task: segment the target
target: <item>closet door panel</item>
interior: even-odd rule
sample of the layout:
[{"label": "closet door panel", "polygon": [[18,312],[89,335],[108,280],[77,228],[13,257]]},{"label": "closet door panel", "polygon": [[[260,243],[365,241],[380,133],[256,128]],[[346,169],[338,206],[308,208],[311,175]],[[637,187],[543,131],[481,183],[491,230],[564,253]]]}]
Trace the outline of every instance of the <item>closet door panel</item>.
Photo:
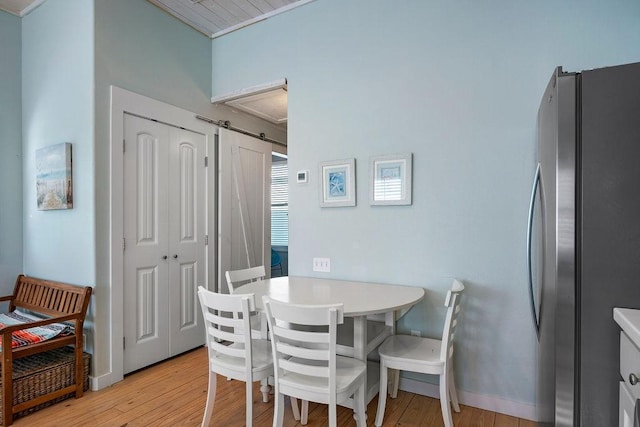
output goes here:
[{"label": "closet door panel", "polygon": [[197,286],[206,286],[205,270],[206,204],[206,184],[205,153],[206,141],[204,135],[182,129],[172,128],[170,133],[171,147],[169,158],[169,192],[171,201],[169,205],[169,229],[171,258],[169,299],[170,303],[169,309],[170,313],[171,354],[177,354],[202,344],[204,333],[197,297]]},{"label": "closet door panel", "polygon": [[166,230],[168,226],[168,217],[166,207],[168,200],[166,191],[167,185],[166,163],[169,139],[168,127],[158,123],[125,114],[124,191],[124,302],[124,373],[130,372],[168,357],[169,334],[166,314],[168,287],[168,262],[167,257],[169,246]]}]

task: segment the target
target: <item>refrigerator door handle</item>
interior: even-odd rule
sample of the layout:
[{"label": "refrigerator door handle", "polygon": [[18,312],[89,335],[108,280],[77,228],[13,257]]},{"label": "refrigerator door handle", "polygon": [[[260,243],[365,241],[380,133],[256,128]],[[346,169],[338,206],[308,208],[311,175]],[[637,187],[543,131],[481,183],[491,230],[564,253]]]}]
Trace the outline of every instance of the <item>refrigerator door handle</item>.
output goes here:
[{"label": "refrigerator door handle", "polygon": [[540,326],[535,304],[533,283],[532,260],[532,242],[533,220],[535,209],[536,197],[539,185],[540,185],[540,163],[538,163],[535,174],[531,195],[528,219],[527,240],[527,267],[528,271],[529,293],[532,318],[538,340],[540,336]]}]

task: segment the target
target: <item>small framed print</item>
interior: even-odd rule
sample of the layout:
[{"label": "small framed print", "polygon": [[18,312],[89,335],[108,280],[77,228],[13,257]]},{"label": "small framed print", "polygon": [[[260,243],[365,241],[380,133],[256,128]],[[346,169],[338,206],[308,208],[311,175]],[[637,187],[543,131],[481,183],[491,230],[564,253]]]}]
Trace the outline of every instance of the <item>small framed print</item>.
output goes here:
[{"label": "small framed print", "polygon": [[36,186],[37,210],[50,210],[73,209],[72,174],[72,143],[60,143],[40,148],[35,151],[36,171]]},{"label": "small framed print", "polygon": [[406,154],[378,156],[370,158],[370,190],[369,192],[371,205],[412,205],[412,153]]},{"label": "small framed print", "polygon": [[342,160],[321,162],[319,171],[320,181],[320,207],[333,207],[356,206],[355,181],[355,158]]}]

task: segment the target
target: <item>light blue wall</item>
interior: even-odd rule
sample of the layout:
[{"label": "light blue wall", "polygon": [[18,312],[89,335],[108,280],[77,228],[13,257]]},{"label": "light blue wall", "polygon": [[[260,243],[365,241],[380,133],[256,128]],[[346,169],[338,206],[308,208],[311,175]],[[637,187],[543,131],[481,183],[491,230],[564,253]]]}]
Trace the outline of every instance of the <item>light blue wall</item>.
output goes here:
[{"label": "light blue wall", "polygon": [[0,11],[0,182],[4,183],[0,188],[0,295],[6,295],[12,292],[16,277],[22,270],[22,188],[21,99],[21,20],[13,15]]},{"label": "light blue wall", "polygon": [[[210,82],[211,64],[210,41],[206,36],[194,30],[145,0],[95,0],[96,12],[96,103],[102,110],[105,97],[108,102],[108,85],[112,84],[182,108],[203,113],[211,111],[210,95],[211,89]],[[108,118],[97,114],[97,121],[108,122]]]},{"label": "light blue wall", "polygon": [[98,376],[109,372],[108,341],[110,322],[109,314],[110,272],[110,238],[109,233],[110,195],[110,101],[109,86],[113,85],[207,116],[211,116],[210,90],[211,60],[210,39],[170,16],[145,0],[95,0],[95,44],[96,48],[95,99],[96,119],[95,170],[96,182],[102,183],[95,188],[96,207],[97,275],[98,293],[97,310],[100,314],[95,327],[95,337],[97,354],[94,375]]},{"label": "light blue wall", "polygon": [[[452,277],[459,277],[468,283],[456,362],[458,386],[463,391],[533,405],[535,398],[535,339],[529,316],[525,263],[525,245],[528,204],[534,164],[536,114],[542,92],[556,65],[572,71],[640,60],[640,4],[637,0],[589,1],[448,1],[320,0],[212,41],[212,86],[213,96],[283,77],[288,77],[289,120],[288,127],[290,171],[310,169],[310,183],[290,186],[289,272],[294,275],[312,275],[313,256],[331,257],[331,277],[404,284],[428,288],[427,299],[400,322],[400,330],[418,329],[433,336],[441,331],[444,316],[443,297]],[[371,207],[368,202],[369,156],[406,152],[414,153],[413,205],[408,207]],[[318,161],[356,157],[357,206],[352,208],[319,208]]]},{"label": "light blue wall", "polygon": [[[76,284],[95,285],[94,191],[93,70],[93,3],[85,0],[49,0],[22,19],[22,126],[24,237],[24,271],[29,275]],[[63,142],[72,142],[74,207],[70,210],[38,211],[36,204],[36,182],[35,151],[39,148]]]}]

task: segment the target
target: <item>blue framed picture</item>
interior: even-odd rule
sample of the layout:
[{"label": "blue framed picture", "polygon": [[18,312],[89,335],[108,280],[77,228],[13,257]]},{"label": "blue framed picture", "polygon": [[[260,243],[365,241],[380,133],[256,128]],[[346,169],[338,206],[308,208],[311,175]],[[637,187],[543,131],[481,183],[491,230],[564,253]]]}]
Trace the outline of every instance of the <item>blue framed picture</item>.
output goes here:
[{"label": "blue framed picture", "polygon": [[356,206],[355,183],[355,159],[345,159],[343,160],[320,162],[320,170],[319,176],[321,177],[320,190],[320,207],[331,207]]},{"label": "blue framed picture", "polygon": [[72,173],[72,147],[71,143],[61,143],[37,149],[35,153],[36,169],[37,173],[36,178],[36,184],[37,210],[50,210],[69,209],[73,208]]},{"label": "blue framed picture", "polygon": [[412,153],[406,154],[378,156],[370,158],[370,172],[369,197],[371,205],[412,205]]}]

